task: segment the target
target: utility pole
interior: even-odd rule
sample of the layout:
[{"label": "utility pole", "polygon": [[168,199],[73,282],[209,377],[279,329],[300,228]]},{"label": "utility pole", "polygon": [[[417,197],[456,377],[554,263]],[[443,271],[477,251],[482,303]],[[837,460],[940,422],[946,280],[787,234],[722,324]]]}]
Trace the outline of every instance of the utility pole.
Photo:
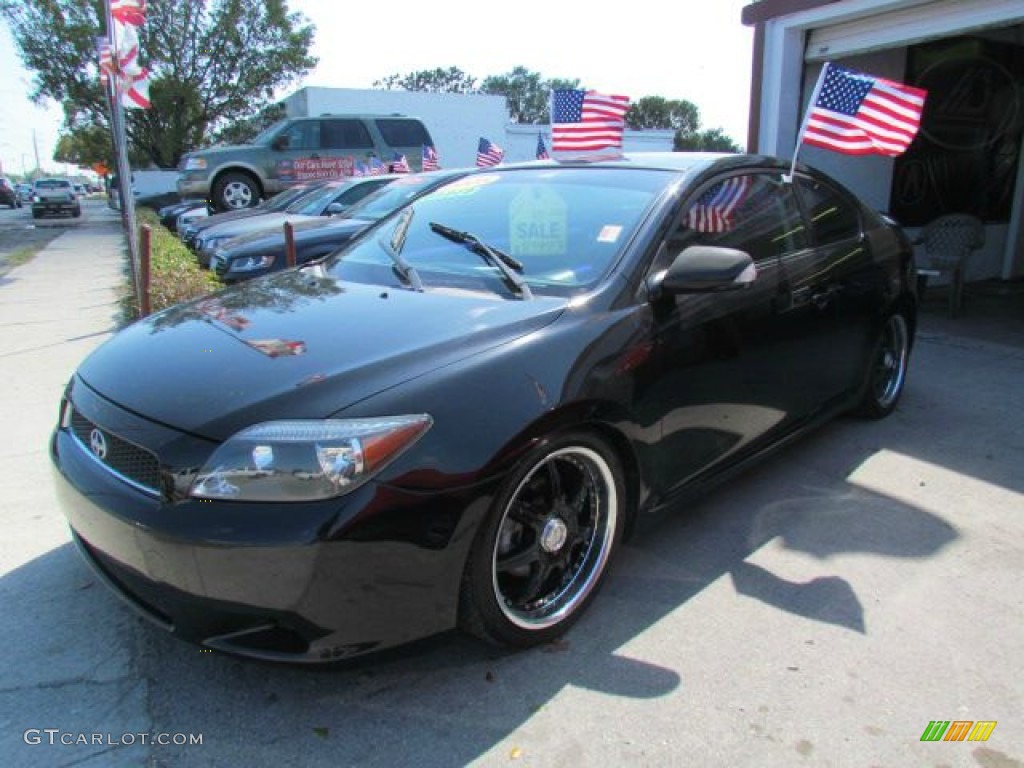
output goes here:
[{"label": "utility pole", "polygon": [[38,174],[40,167],[39,153],[36,132],[33,128],[33,144],[35,160],[35,169]]},{"label": "utility pole", "polygon": [[[142,287],[140,283],[139,256],[139,246],[130,168],[127,155],[124,112],[121,101],[120,78],[120,71],[108,78],[108,94],[110,98],[111,123],[117,167],[118,187],[123,226],[127,237],[132,281],[136,300],[136,306],[141,307]],[[109,0],[104,0],[108,37],[116,62],[119,56],[118,51],[117,29],[114,23]]]}]

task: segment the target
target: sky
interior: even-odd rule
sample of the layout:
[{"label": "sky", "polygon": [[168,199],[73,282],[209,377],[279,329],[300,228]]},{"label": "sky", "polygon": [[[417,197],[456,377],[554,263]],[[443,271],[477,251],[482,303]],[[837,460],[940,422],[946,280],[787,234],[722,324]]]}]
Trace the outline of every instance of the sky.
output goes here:
[{"label": "sky", "polygon": [[[751,0],[652,0],[632,6],[611,6],[615,13],[599,12],[595,3],[519,0],[501,5],[478,6],[473,13],[463,1],[435,0],[431,3],[392,0],[385,15],[343,13],[338,0],[290,0],[289,9],[303,13],[317,28],[312,54],[320,60],[316,69],[281,93],[282,97],[304,85],[364,89],[390,74],[455,66],[480,80],[522,66],[547,78],[578,78],[584,87],[637,99],[650,95],[689,100],[699,107],[703,128],[721,128],[742,146],[746,139],[753,31],[740,22],[741,9]],[[0,21],[0,158],[4,174],[34,168],[33,134],[43,169],[66,173],[72,170],[51,160],[63,115],[57,104],[35,105],[28,99],[32,77],[21,65],[6,22]]]}]

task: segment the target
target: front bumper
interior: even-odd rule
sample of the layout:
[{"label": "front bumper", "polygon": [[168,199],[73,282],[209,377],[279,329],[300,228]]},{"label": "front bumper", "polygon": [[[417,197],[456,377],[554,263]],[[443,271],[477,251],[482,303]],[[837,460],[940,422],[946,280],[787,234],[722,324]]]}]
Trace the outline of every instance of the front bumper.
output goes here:
[{"label": "front bumper", "polygon": [[200,178],[179,178],[176,182],[176,187],[178,194],[182,199],[193,198],[205,198],[209,196],[209,179],[205,175]]},{"label": "front bumper", "polygon": [[[313,662],[329,661],[401,644],[455,627],[459,585],[473,527],[486,507],[486,500],[475,495],[412,494],[370,483],[341,499],[302,505],[250,504],[191,500],[171,501],[163,491],[159,497],[125,481],[95,458],[71,429],[57,429],[50,444],[58,499],[85,559],[111,588],[148,619],[183,639],[223,651],[262,659]],[[105,422],[86,414],[102,429],[121,428],[122,412]],[[147,437],[145,428],[131,431],[132,438]],[[106,403],[97,415],[108,415],[115,407]]]}]

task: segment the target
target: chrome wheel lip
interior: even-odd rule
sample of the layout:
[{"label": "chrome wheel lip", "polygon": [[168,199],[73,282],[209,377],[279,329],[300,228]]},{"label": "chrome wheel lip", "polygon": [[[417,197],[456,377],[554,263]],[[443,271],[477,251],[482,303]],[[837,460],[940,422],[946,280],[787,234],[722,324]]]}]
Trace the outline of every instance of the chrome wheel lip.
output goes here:
[{"label": "chrome wheel lip", "polygon": [[[556,625],[574,613],[598,584],[610,556],[620,510],[615,476],[607,461],[598,452],[584,446],[576,445],[554,451],[546,456],[524,476],[507,502],[498,526],[491,558],[492,589],[497,605],[506,619],[520,629],[538,631]],[[567,585],[553,592],[548,602],[539,609],[528,611],[515,608],[502,592],[498,577],[498,558],[504,530],[509,521],[510,511],[529,482],[552,461],[566,461],[571,459],[584,467],[594,487],[590,490],[597,495],[598,507],[595,514],[595,534],[586,545],[586,551],[579,566],[574,571]],[[574,544],[564,541],[557,549]],[[553,516],[546,521],[546,525],[552,521]]]},{"label": "chrome wheel lip", "polygon": [[887,319],[883,332],[881,345],[875,363],[872,385],[877,405],[884,410],[890,408],[898,398],[902,390],[906,374],[909,349],[909,332],[905,318],[899,314],[894,314]]}]

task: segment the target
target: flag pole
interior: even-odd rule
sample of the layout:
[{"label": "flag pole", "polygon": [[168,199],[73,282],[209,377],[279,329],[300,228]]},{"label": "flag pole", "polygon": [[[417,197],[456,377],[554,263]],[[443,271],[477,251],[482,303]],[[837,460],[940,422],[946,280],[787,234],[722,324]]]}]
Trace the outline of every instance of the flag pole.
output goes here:
[{"label": "flag pole", "polygon": [[830,66],[830,62],[825,62],[811,95],[796,141],[791,166],[788,175],[783,176],[784,183],[791,183],[793,179],[799,151],[802,141],[810,120],[811,114],[817,101],[823,86],[828,70]]},{"label": "flag pole", "polygon": [[111,125],[119,183],[119,197],[121,206],[122,222],[127,236],[131,277],[136,306],[141,311],[141,290],[138,265],[139,255],[138,237],[135,225],[136,219],[135,207],[131,181],[131,171],[127,155],[127,148],[124,111],[121,102],[121,77],[118,42],[116,38],[116,29],[109,0],[104,0],[107,29],[112,51],[112,56],[116,64],[110,80]]}]

